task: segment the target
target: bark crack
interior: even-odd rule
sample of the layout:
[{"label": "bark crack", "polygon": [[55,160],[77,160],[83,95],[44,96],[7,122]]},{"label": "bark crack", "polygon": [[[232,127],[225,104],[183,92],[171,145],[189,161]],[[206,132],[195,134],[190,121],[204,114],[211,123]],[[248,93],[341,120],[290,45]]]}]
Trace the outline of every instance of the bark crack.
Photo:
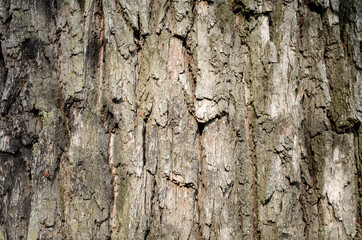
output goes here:
[{"label": "bark crack", "polygon": [[199,141],[200,159],[199,170],[198,175],[199,173],[198,180],[199,178],[198,187],[196,193],[196,200],[195,198],[196,204],[196,212],[197,216],[196,220],[198,225],[197,239],[202,239],[202,233],[201,218],[201,214],[200,203],[205,193],[205,186],[203,180],[203,145],[204,131],[205,123],[197,122],[198,126]]},{"label": "bark crack", "polygon": [[[360,174],[362,170],[361,167],[360,151],[359,147],[361,146],[359,133],[361,124],[360,123],[354,128],[355,148],[356,168],[357,172],[356,177],[356,194],[357,199],[361,199],[362,193],[362,181],[361,174]],[[359,238],[357,239],[362,238],[362,230],[361,226],[362,220],[362,201],[357,200],[356,223],[357,232],[356,237]]]},{"label": "bark crack", "polygon": [[98,90],[97,107],[97,111],[100,112],[101,104],[101,99],[102,93],[101,95],[102,90],[103,80],[103,68],[104,48],[105,41],[104,36],[104,11],[102,3],[102,1],[100,1],[100,18],[99,22],[100,32],[100,36],[98,40],[98,43],[100,47],[99,52],[99,60],[98,65],[99,69],[98,74]]},{"label": "bark crack", "polygon": [[[251,194],[253,202],[252,211],[252,215],[253,235],[253,239],[259,239],[258,232],[258,205],[257,190],[256,169],[254,159],[254,149],[252,135],[252,131],[250,123],[250,117],[251,113],[248,95],[247,92],[247,84],[245,80],[246,70],[246,65],[244,71],[242,78],[244,99],[247,117],[246,115],[246,123],[245,121],[247,132],[247,141],[249,152],[249,161],[251,166],[252,172],[252,179]],[[247,56],[245,53],[244,62],[245,63],[247,63]]]}]

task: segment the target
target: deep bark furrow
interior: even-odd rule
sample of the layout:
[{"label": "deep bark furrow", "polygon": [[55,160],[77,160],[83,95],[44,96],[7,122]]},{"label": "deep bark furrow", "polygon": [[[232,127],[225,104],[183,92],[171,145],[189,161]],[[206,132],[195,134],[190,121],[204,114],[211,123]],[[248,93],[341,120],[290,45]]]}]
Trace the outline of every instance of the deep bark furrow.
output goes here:
[{"label": "deep bark furrow", "polygon": [[201,213],[201,209],[200,204],[202,200],[203,195],[205,191],[205,187],[203,181],[203,169],[204,165],[203,160],[204,162],[203,149],[203,132],[204,124],[200,123],[198,123],[198,130],[199,140],[198,138],[199,144],[199,149],[200,155],[199,160],[198,179],[196,195],[195,199],[196,213],[196,219],[198,226],[198,230],[197,237],[198,239],[202,239],[202,232]]},{"label": "deep bark furrow", "polygon": [[[242,77],[243,91],[243,99],[245,104],[246,114],[245,126],[247,133],[247,141],[249,156],[249,162],[251,167],[252,173],[251,172],[252,180],[250,191],[250,196],[251,194],[253,202],[252,211],[253,236],[253,239],[257,239],[259,238],[258,233],[258,222],[257,218],[258,210],[258,199],[257,188],[256,183],[257,185],[257,179],[255,167],[254,154],[254,150],[252,133],[252,129],[250,121],[251,115],[250,117],[251,112],[250,101],[247,94],[248,89],[247,88],[247,84],[245,80],[245,75],[244,73]],[[247,60],[247,56],[245,53],[244,62],[246,63],[248,59]],[[245,66],[243,71],[247,72]]]}]

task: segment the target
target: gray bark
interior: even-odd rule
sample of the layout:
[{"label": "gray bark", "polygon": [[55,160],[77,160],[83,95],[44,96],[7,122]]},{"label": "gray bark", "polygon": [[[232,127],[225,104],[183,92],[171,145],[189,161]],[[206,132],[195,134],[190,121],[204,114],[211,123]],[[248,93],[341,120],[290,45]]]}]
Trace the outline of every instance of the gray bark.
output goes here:
[{"label": "gray bark", "polygon": [[362,35],[362,0],[216,0],[212,1],[174,0],[3,0],[0,8],[0,239],[357,239],[361,238],[362,150],[362,61],[361,57]]}]

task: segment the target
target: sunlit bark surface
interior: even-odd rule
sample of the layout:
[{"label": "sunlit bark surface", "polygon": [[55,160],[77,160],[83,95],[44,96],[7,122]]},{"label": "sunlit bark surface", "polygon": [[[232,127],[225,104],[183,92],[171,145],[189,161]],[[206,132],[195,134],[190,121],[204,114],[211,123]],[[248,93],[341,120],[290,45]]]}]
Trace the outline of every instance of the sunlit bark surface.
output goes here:
[{"label": "sunlit bark surface", "polygon": [[0,239],[233,239],[358,239],[362,237],[361,227],[362,87],[362,61],[361,57],[362,35],[362,1],[358,0],[115,0],[2,0],[0,7]]}]

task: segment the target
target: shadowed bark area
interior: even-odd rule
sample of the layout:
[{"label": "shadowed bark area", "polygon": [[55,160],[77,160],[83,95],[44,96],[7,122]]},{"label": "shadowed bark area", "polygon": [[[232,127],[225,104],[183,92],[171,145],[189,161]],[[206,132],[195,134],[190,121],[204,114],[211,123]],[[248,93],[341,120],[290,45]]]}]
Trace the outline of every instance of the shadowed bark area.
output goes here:
[{"label": "shadowed bark area", "polygon": [[3,0],[0,6],[0,239],[262,239],[361,239],[362,149],[362,61],[361,57],[362,35],[362,2],[358,0],[215,0],[211,1],[169,0]]}]

